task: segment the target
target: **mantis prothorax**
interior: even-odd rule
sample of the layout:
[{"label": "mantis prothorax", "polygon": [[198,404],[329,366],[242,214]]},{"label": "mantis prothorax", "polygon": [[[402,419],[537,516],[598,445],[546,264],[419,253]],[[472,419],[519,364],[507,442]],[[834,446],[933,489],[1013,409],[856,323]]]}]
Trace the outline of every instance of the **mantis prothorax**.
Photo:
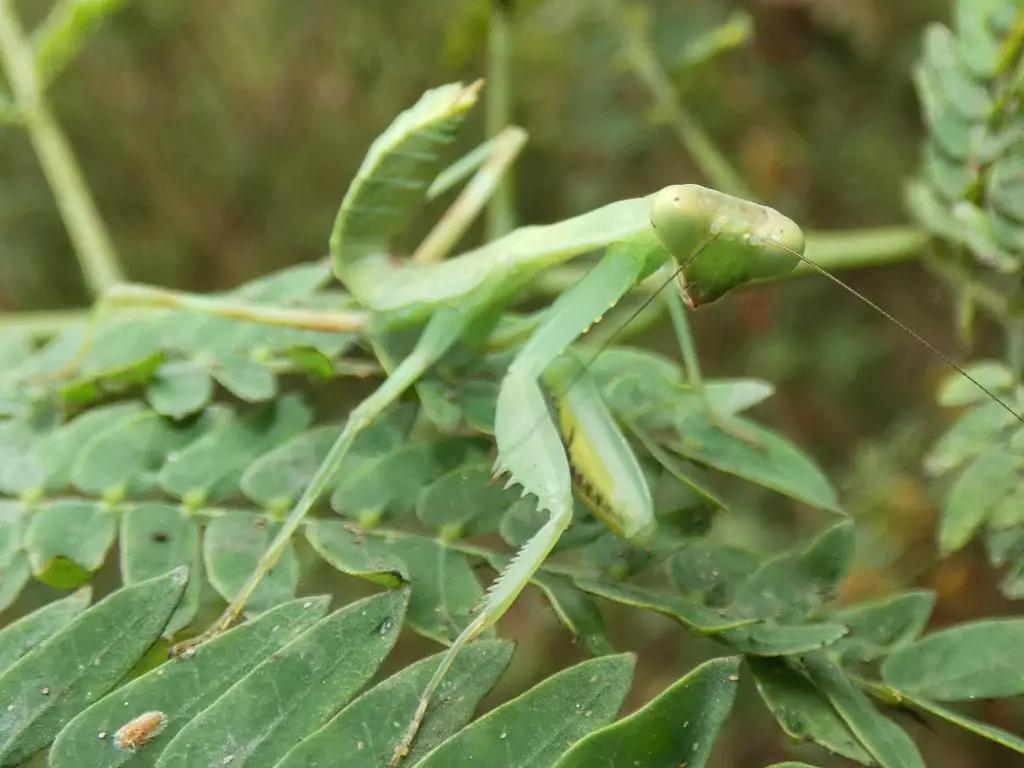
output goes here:
[{"label": "mantis prothorax", "polygon": [[[597,517],[616,533],[642,545],[654,532],[653,506],[648,485],[627,441],[600,400],[582,362],[568,348],[639,282],[668,266],[678,281],[674,318],[684,318],[683,303],[691,309],[715,301],[747,282],[786,275],[804,259],[805,237],[797,223],[774,209],[692,184],[669,186],[649,196],[617,202],[556,224],[524,227],[474,250],[443,261],[523,144],[525,133],[512,127],[498,137],[463,195],[413,258],[399,263],[389,252],[389,239],[407,225],[441,168],[440,153],[452,140],[477,97],[479,85],[452,84],[426,92],[418,103],[400,115],[372,146],[341,204],[329,245],[335,275],[369,316],[369,336],[411,326],[424,327],[412,352],[394,366],[379,388],[351,411],[340,436],[291,511],[247,583],[214,626],[188,645],[195,645],[226,629],[237,619],[259,581],[276,564],[290,538],[328,486],[357,436],[458,343],[483,346],[508,302],[541,271],[602,248],[605,256],[576,284],[557,298],[510,364],[500,386],[495,423],[498,456],[495,468],[532,495],[549,518],[492,584],[470,624],[455,639],[424,692],[404,740],[396,746],[392,766],[407,754],[433,695],[462,647],[500,620],[572,521],[574,473]],[[680,319],[680,337],[686,370],[709,415],[734,436],[747,438],[708,405],[688,328]],[[182,305],[263,322],[262,308],[218,307],[215,301],[191,296]],[[558,392],[559,425],[549,417],[541,382]],[[267,314],[265,322],[287,323],[287,317]]]}]

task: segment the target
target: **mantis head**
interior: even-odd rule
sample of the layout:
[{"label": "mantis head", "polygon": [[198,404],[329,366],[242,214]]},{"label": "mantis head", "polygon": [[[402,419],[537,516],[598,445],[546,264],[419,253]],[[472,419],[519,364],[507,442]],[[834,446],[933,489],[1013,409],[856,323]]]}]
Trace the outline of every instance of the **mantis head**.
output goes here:
[{"label": "mantis head", "polygon": [[805,247],[804,233],[795,222],[774,209],[696,185],[676,185],[667,187],[654,195],[651,210],[651,223],[660,242],[677,264],[684,301],[690,309],[715,301],[745,282],[782,276],[797,267]]}]

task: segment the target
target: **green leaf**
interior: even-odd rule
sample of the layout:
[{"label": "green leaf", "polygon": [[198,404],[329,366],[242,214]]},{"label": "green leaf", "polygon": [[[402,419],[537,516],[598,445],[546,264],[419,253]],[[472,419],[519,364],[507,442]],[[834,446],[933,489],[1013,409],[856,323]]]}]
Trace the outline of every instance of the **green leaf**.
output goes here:
[{"label": "green leaf", "polygon": [[993,106],[993,100],[983,85],[977,81],[967,72],[962,59],[956,38],[947,26],[937,23],[932,23],[926,26],[924,34],[924,58],[927,66],[932,69],[936,82],[942,93],[945,103],[968,119],[978,121],[987,118]]},{"label": "green leaf", "polygon": [[13,603],[24,588],[31,576],[31,568],[27,553],[22,550],[18,550],[12,554],[0,569],[0,610],[7,608]]},{"label": "green leaf", "polygon": [[758,656],[785,656],[808,653],[832,644],[845,635],[848,630],[846,626],[834,623],[820,623],[797,625],[783,625],[767,622],[745,627],[738,628],[721,634],[719,639],[742,653]]},{"label": "green leaf", "polygon": [[980,139],[972,124],[946,102],[940,83],[934,71],[920,62],[912,70],[913,81],[920,100],[924,119],[927,125],[933,140],[945,155],[958,161],[963,161],[970,157]]},{"label": "green leaf", "polygon": [[[211,586],[228,602],[233,601],[255,570],[260,559],[273,539],[280,524],[259,515],[242,511],[233,511],[212,521],[206,528],[203,545],[204,562]],[[298,566],[292,543],[289,541],[276,565],[262,579],[246,603],[246,616],[254,616],[294,597],[298,582]]]},{"label": "green leaf", "polygon": [[889,692],[898,698],[902,705],[909,705],[943,719],[968,731],[1024,755],[1024,741],[1021,737],[1001,729],[973,719],[958,712],[925,699],[913,696],[901,690],[890,688]]},{"label": "green leaf", "polygon": [[241,399],[250,402],[262,402],[274,398],[278,391],[276,375],[265,365],[248,357],[236,354],[223,356],[218,359],[212,370],[214,378],[227,390]]},{"label": "green leaf", "polygon": [[60,589],[77,588],[101,567],[116,537],[117,521],[112,511],[103,504],[76,500],[63,500],[50,503],[37,511],[31,516],[25,535],[24,545],[28,553],[34,575],[41,581]]},{"label": "green leaf", "polygon": [[938,476],[959,468],[982,453],[995,443],[1000,442],[1002,434],[1009,428],[1018,424],[1017,420],[998,403],[989,402],[968,412],[957,420],[932,446],[924,460],[924,466],[929,475]]},{"label": "green leaf", "polygon": [[897,650],[886,659],[882,667],[882,676],[885,682],[912,695],[939,701],[951,701],[1014,696],[1024,693],[1024,677],[1019,673],[1024,666],[1024,619],[991,619],[962,624],[930,634],[912,644]]},{"label": "green leaf", "polygon": [[138,661],[159,635],[180,599],[188,577],[186,568],[180,568],[163,576],[116,591],[80,615],[60,631],[0,675],[0,701],[8,702],[0,711],[0,765],[16,767],[47,745],[75,714],[113,688]]},{"label": "green leaf", "polygon": [[54,426],[52,414],[43,409],[37,410],[21,418],[9,420],[0,420],[0,493],[13,496],[32,493],[45,485],[46,469],[38,448]]},{"label": "green leaf", "polygon": [[556,574],[543,572],[536,572],[529,581],[542,590],[559,620],[589,654],[596,656],[612,654],[615,650],[606,635],[603,619],[596,602],[578,588],[569,577]]},{"label": "green leaf", "polygon": [[438,440],[407,443],[390,452],[362,462],[353,470],[346,474],[339,472],[341,480],[331,500],[332,509],[350,515],[369,510],[382,511],[396,511],[413,509],[423,488],[446,473],[461,465],[484,458],[484,444],[476,439],[455,437]]},{"label": "green leaf", "polygon": [[[104,768],[130,764],[135,768],[154,765],[161,752],[180,730],[198,714],[206,709],[261,662],[300,635],[326,615],[330,597],[323,596],[291,601],[265,613],[255,620],[236,626],[205,644],[193,655],[176,657],[121,687],[116,694],[101,698],[75,717],[57,736],[49,757],[51,768],[74,768],[85,765],[95,768]],[[141,713],[154,710],[163,712],[168,720],[164,729],[142,749],[134,752],[118,749],[110,739],[97,739],[97,733],[110,734]]]},{"label": "green leaf", "polygon": [[169,494],[192,503],[217,501],[235,492],[248,468],[258,462],[257,457],[300,433],[312,422],[313,414],[298,396],[289,394],[269,404],[255,409],[240,419],[231,416],[183,449],[172,455],[162,467],[158,479],[161,488]]},{"label": "green leaf", "polygon": [[462,419],[462,412],[447,384],[441,381],[427,379],[417,383],[416,390],[424,414],[437,428],[443,434],[451,434],[456,431]]},{"label": "green leaf", "polygon": [[1001,48],[1000,42],[988,23],[987,14],[979,11],[977,0],[955,0],[955,24],[960,43],[958,51],[972,75],[980,79],[990,79],[997,73]]},{"label": "green leaf", "polygon": [[198,714],[168,744],[157,763],[158,768],[192,768],[198,765],[273,766],[292,746],[329,719],[371,678],[398,638],[409,595],[407,590],[386,593],[354,602],[336,611],[262,662],[207,709]]},{"label": "green leaf", "polygon": [[653,591],[627,585],[611,583],[587,579],[576,579],[577,586],[588,593],[628,606],[655,611],[675,620],[681,624],[689,631],[697,635],[713,635],[753,624],[756,620],[748,617],[738,617],[721,610],[709,608],[697,602],[686,599],[678,595]]},{"label": "green leaf", "polygon": [[938,541],[940,553],[947,555],[960,549],[968,543],[1005,498],[1015,490],[1019,480],[1024,477],[1024,456],[1008,451],[1004,446],[997,444],[988,449],[974,460],[956,481],[950,493],[939,522]]},{"label": "green leaf", "polygon": [[[326,426],[315,428],[279,443],[250,465],[241,479],[241,490],[253,501],[267,508],[282,508],[291,506],[313,476],[341,432],[340,426]],[[400,444],[407,427],[404,421],[409,411],[397,410],[380,419],[359,433],[338,471],[336,478],[345,478],[371,458],[396,448]]]},{"label": "green leaf", "polygon": [[753,657],[748,657],[747,662],[751,669],[758,692],[786,735],[797,742],[810,740],[833,752],[866,766],[873,765],[873,760],[821,692],[806,678],[788,666],[783,660]]},{"label": "green leaf", "polygon": [[212,398],[214,386],[212,377],[206,367],[191,361],[172,361],[162,365],[147,389],[147,399],[154,409],[162,415],[177,419],[193,414],[206,406]]},{"label": "green leaf", "polygon": [[909,736],[897,725],[883,716],[865,695],[848,680],[839,666],[820,652],[803,658],[812,681],[825,695],[864,747],[883,768],[927,768],[916,746]]},{"label": "green leaf", "polygon": [[499,385],[495,382],[471,380],[457,386],[455,397],[465,420],[470,427],[480,433],[493,435],[494,429],[496,407]]},{"label": "green leaf", "polygon": [[935,592],[930,590],[915,590],[892,596],[876,601],[863,603],[829,613],[829,619],[849,627],[850,633],[836,642],[831,649],[845,663],[871,661],[888,652],[913,642],[923,631],[934,607],[936,598]]},{"label": "green leaf", "polygon": [[731,417],[744,429],[751,432],[760,445],[755,447],[722,432],[702,414],[691,417],[680,427],[679,440],[668,446],[687,459],[707,464],[717,469],[771,489],[818,508],[842,514],[842,510],[834,488],[818,467],[798,449],[780,435],[739,417]]},{"label": "green leaf", "polygon": [[555,674],[521,695],[486,714],[443,743],[417,764],[417,768],[442,768],[472,764],[481,755],[487,755],[488,768],[549,768],[566,747],[613,720],[629,689],[635,662],[633,654],[619,654],[586,661]]},{"label": "green leaf", "polygon": [[719,732],[732,707],[735,698],[739,657],[725,657],[711,660],[699,666],[638,711],[581,739],[555,764],[555,768],[586,768],[597,765],[643,766],[647,768],[678,768],[681,764],[691,768],[704,768]]},{"label": "green leaf", "polygon": [[51,636],[62,629],[88,607],[91,599],[91,587],[83,587],[68,597],[51,602],[3,628],[0,632],[0,672],[4,671]]},{"label": "green leaf", "polygon": [[730,609],[733,613],[763,619],[776,618],[782,621],[800,621],[817,611],[826,602],[835,597],[849,568],[854,552],[854,527],[852,521],[844,520],[824,531],[801,552],[784,554],[767,561],[739,588]]},{"label": "green leaf", "polygon": [[341,572],[390,588],[396,588],[408,583],[409,577],[406,564],[397,556],[386,542],[353,530],[349,524],[336,520],[314,519],[309,521],[305,527],[306,538],[318,554],[329,564]]},{"label": "green leaf", "polygon": [[[502,539],[511,546],[519,548],[532,538],[548,520],[548,513],[538,510],[536,497],[528,496],[517,501],[507,510],[500,523],[499,530]],[[553,548],[552,553],[574,549],[591,543],[608,533],[608,529],[588,514],[581,504],[575,502],[573,520]]]},{"label": "green leaf", "polygon": [[0,499],[0,611],[9,606],[17,597],[31,576],[31,571],[27,553],[22,549],[24,530],[28,520],[27,510],[21,502]]},{"label": "green leaf", "polygon": [[469,527],[473,535],[492,532],[499,527],[502,516],[518,499],[520,495],[515,489],[504,489],[503,484],[493,481],[490,463],[477,463],[461,466],[442,476],[424,489],[416,504],[416,514],[423,523],[432,528],[447,531],[460,531]]},{"label": "green leaf", "polygon": [[[445,644],[450,643],[474,618],[473,611],[484,597],[484,592],[465,556],[444,546],[432,539],[416,536],[405,536],[390,543],[390,548],[406,564],[412,591],[406,622],[409,627],[424,636]],[[481,637],[490,637],[494,632],[489,629]]]},{"label": "green leaf", "polygon": [[674,556],[668,563],[671,578],[678,588],[691,597],[697,597],[707,604],[713,606],[725,606],[733,600],[735,593],[759,566],[757,556],[748,551],[730,547],[712,546],[699,542],[688,546]]},{"label": "green leaf", "polygon": [[[406,667],[355,700],[325,725],[307,737],[281,759],[275,768],[308,768],[312,766],[342,765],[346,768],[377,768],[386,764],[415,712],[420,696],[445,654],[439,653]],[[444,694],[434,698],[405,763],[412,766],[435,747],[469,722],[479,701],[490,691],[507,667],[514,647],[510,641],[476,641],[466,646],[455,659],[444,680]]]},{"label": "green leaf", "polygon": [[124,512],[121,519],[120,534],[120,568],[122,580],[126,585],[144,581],[181,565],[188,565],[191,576],[182,599],[165,628],[165,636],[169,636],[189,625],[199,609],[202,566],[199,525],[184,509],[164,504],[152,503],[139,505]]},{"label": "green leaf", "polygon": [[72,470],[76,457],[92,437],[119,424],[123,424],[143,413],[144,405],[138,401],[125,401],[90,409],[65,424],[46,437],[39,446],[39,454],[47,470],[46,489],[52,492],[63,490],[71,483]]},{"label": "green leaf", "polygon": [[[940,405],[947,407],[957,407],[980,402],[987,403],[991,402],[989,396],[961,374],[948,377],[939,389],[936,400]],[[1012,371],[999,361],[987,360],[983,361],[974,361],[961,367],[966,372],[988,389],[997,392],[1008,390],[1014,386],[1015,379]]]},{"label": "green leaf", "polygon": [[210,429],[215,428],[225,420],[230,412],[214,405],[192,420],[176,424],[154,412],[148,411],[114,424],[95,435],[83,448],[76,458],[71,479],[75,486],[85,493],[97,495],[117,495],[130,492],[139,493],[155,489],[157,474],[168,457]]}]

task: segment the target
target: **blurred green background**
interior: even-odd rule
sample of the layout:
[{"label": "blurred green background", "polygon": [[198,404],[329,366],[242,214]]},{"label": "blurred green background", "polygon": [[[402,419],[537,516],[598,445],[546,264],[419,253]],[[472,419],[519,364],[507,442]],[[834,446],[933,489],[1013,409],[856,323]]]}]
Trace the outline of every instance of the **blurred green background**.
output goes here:
[{"label": "blurred green background", "polygon": [[[393,117],[431,86],[485,75],[491,0],[136,0],[114,15],[49,91],[131,280],[196,291],[222,290],[273,269],[322,256],[336,208],[368,145]],[[918,165],[922,126],[910,75],[924,22],[949,16],[949,0],[667,0],[631,4],[648,15],[654,48],[684,103],[759,198],[813,229],[873,227],[905,223],[901,183]],[[936,625],[1015,610],[995,594],[994,577],[974,548],[944,563],[933,557],[935,501],[917,470],[922,451],[950,417],[932,404],[936,382],[948,372],[936,358],[885,320],[822,279],[806,278],[740,294],[698,313],[693,321],[708,376],[758,376],[774,383],[779,392],[755,413],[818,459],[839,483],[861,529],[861,556],[844,598],[863,598],[912,584],[939,589]],[[621,54],[625,19],[611,24],[603,4],[592,0],[506,0],[514,7],[513,120],[531,133],[516,170],[516,208],[519,222],[549,221],[672,183],[706,182],[651,95]],[[53,199],[22,129],[0,127],[0,311],[81,308],[90,302]],[[956,337],[948,295],[915,263],[846,272],[841,276],[961,361],[971,354]],[[642,703],[711,650],[656,617],[610,611],[611,633],[619,648],[641,651],[630,707]],[[515,606],[501,627],[523,643],[510,677],[494,701],[580,656],[534,593]],[[748,685],[716,753],[716,766],[760,766],[795,755]],[[724,523],[762,552],[791,545],[826,522],[754,491],[746,515]],[[932,766],[1020,765],[1010,753],[940,727],[934,731],[905,719]],[[749,14],[755,34],[746,44],[696,68],[686,66],[687,45],[740,11]],[[1012,731],[1022,731],[1020,714],[1004,701],[977,714]],[[15,4],[27,26],[44,16],[51,2],[24,0]],[[466,129],[466,148],[483,138],[482,109]],[[982,326],[974,354],[1000,351]],[[408,654],[425,651],[410,641]]]}]

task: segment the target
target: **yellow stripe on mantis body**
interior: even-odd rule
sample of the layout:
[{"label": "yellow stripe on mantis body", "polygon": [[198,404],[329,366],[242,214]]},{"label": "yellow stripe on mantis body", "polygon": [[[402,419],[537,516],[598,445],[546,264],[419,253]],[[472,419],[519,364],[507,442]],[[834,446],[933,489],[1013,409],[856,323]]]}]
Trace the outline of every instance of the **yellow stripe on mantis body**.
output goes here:
[{"label": "yellow stripe on mantis body", "polygon": [[593,379],[584,372],[577,371],[578,366],[566,366],[568,389],[556,399],[560,426],[568,457],[572,478],[578,494],[599,520],[614,533],[632,543],[643,546],[650,542],[656,530],[653,500],[645,475],[632,448],[607,408]]}]

